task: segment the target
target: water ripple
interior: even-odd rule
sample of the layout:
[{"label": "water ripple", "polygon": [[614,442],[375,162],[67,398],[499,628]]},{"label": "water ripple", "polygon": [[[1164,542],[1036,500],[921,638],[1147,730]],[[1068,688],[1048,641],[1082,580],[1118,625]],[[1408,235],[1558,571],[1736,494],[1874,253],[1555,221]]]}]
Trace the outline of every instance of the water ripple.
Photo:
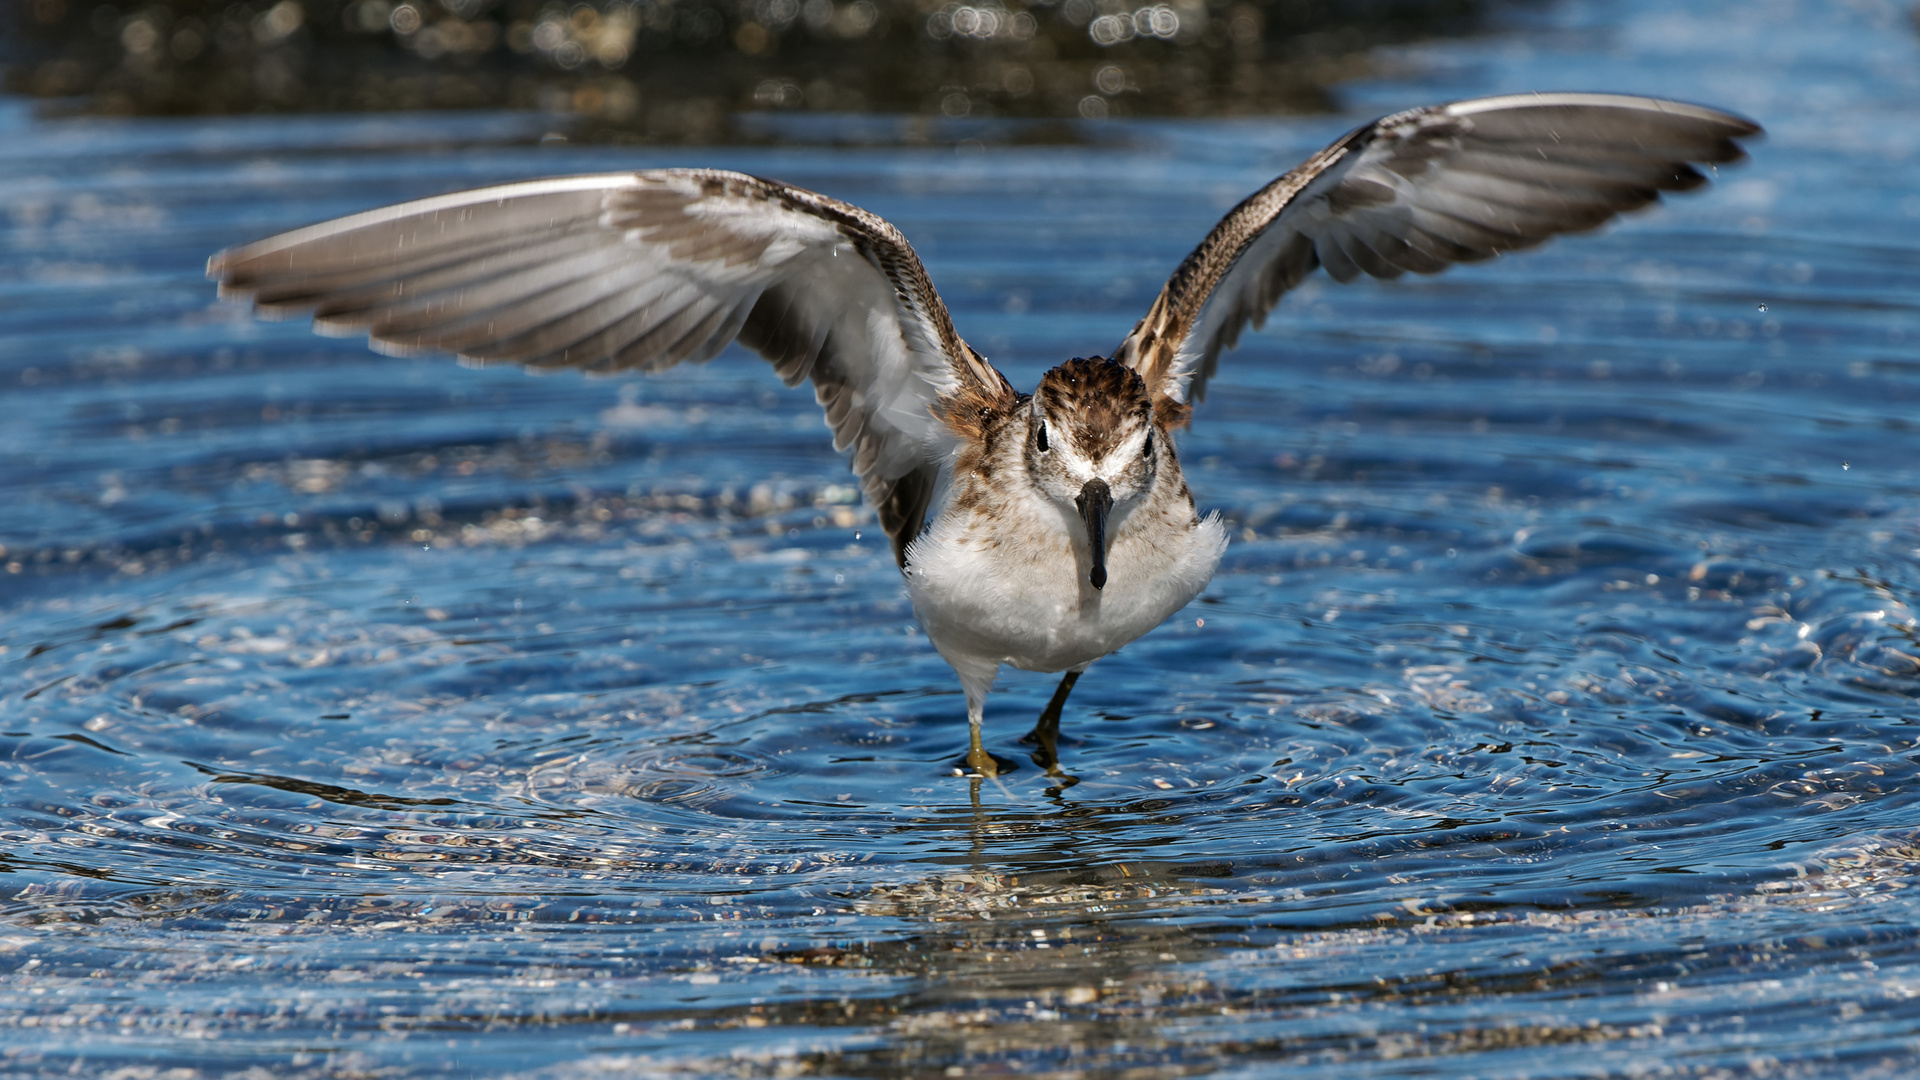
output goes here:
[{"label": "water ripple", "polygon": [[[1518,86],[1605,85],[1726,103],[1766,120],[1773,139],[1708,192],[1609,231],[1442,277],[1349,287],[1309,281],[1227,362],[1180,449],[1197,496],[1233,533],[1220,576],[1194,605],[1082,678],[1062,726],[1065,778],[1043,775],[1019,743],[1053,680],[1009,671],[988,703],[987,740],[1022,767],[976,787],[950,775],[966,740],[964,699],[917,627],[887,551],[807,397],[740,356],[645,379],[584,380],[380,357],[213,302],[200,268],[217,247],[390,200],[535,175],[690,163],[646,147],[505,147],[494,117],[414,151],[404,134],[427,120],[61,125],[0,112],[16,151],[0,164],[0,377],[14,402],[0,444],[0,1060],[0,1071],[336,1075],[711,1075],[1048,1073],[1370,1075],[1909,1075],[1915,1062],[1915,794],[1920,788],[1920,478],[1914,460],[1920,265],[1902,243],[1919,38],[1859,5],[1809,20],[1786,9],[1605,4],[1547,11],[1505,37],[1410,46],[1399,77],[1347,85],[1362,111]],[[1129,125],[1130,141],[954,157],[914,151],[710,147],[699,159],[828,190],[888,216],[912,236],[966,332],[1019,382],[1121,334],[1217,212],[1341,130],[1349,117]]]}]

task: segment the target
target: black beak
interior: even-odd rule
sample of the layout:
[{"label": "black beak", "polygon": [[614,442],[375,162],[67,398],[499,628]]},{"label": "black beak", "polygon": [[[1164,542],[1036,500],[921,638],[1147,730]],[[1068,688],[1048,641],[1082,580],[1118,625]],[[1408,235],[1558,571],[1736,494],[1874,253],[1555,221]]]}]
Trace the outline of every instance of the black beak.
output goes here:
[{"label": "black beak", "polygon": [[1107,579],[1105,564],[1105,534],[1106,520],[1113,503],[1109,486],[1105,481],[1097,478],[1087,482],[1076,500],[1076,505],[1086,526],[1091,546],[1091,562],[1090,583],[1097,589],[1103,589]]}]

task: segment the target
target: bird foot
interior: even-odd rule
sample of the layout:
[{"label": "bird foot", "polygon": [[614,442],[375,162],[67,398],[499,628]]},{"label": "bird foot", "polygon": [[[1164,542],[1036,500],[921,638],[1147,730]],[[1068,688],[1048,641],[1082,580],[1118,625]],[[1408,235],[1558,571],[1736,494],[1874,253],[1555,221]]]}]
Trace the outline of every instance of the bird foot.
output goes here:
[{"label": "bird foot", "polygon": [[982,751],[973,751],[957,760],[954,765],[954,774],[958,776],[977,777],[994,777],[1012,772],[1018,768],[1018,764],[1014,760]]},{"label": "bird foot", "polygon": [[1060,768],[1057,747],[1058,729],[1043,722],[1018,741],[1023,744],[1037,747],[1029,755],[1032,761],[1048,775],[1056,777],[1068,777]]}]

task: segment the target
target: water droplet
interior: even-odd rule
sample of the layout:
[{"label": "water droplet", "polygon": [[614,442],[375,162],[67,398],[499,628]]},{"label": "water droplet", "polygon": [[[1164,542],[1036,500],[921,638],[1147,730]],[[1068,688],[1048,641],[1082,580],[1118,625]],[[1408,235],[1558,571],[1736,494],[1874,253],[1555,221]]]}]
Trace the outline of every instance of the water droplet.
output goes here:
[{"label": "water droplet", "polygon": [[1757,306],[1757,310],[1763,313],[1768,310],[1767,304],[1763,303],[1759,303]]},{"label": "water droplet", "polygon": [[1850,470],[1850,462],[1843,462],[1842,465],[1843,471]]}]

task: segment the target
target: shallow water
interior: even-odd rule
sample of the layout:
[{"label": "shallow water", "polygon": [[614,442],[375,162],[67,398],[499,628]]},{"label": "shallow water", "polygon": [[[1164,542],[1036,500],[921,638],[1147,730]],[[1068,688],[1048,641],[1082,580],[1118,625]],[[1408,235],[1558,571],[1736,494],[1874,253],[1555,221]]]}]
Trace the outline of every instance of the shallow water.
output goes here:
[{"label": "shallow water", "polygon": [[[1771,138],[1712,189],[1594,236],[1434,279],[1301,289],[1227,361],[1182,448],[1197,493],[1237,537],[1201,600],[1082,679],[1065,719],[1066,789],[1031,767],[974,788],[948,773],[966,738],[958,683],[916,630],[897,574],[810,401],[741,354],[651,379],[592,380],[384,358],[216,303],[199,267],[217,247],[384,202],[517,177],[690,162],[683,152],[530,146],[540,121],[512,116],[47,124],[0,100],[0,376],[9,408],[0,432],[0,695],[0,1074],[268,1068],[281,1075],[1197,1073],[1317,1076],[1908,1075],[1919,1065],[1920,669],[1913,600],[1920,581],[1920,268],[1915,26],[1893,7],[1607,4],[1556,7],[1497,37],[1399,51],[1339,119],[1097,127],[1092,146],[967,151],[702,150],[697,161],[790,179],[882,212],[917,244],[964,332],[1025,386],[1062,357],[1109,350],[1220,211],[1357,120],[1405,104],[1531,87],[1631,89],[1717,103],[1765,121]],[[1053,680],[1012,672],[988,704],[990,745],[1011,756]]]}]

